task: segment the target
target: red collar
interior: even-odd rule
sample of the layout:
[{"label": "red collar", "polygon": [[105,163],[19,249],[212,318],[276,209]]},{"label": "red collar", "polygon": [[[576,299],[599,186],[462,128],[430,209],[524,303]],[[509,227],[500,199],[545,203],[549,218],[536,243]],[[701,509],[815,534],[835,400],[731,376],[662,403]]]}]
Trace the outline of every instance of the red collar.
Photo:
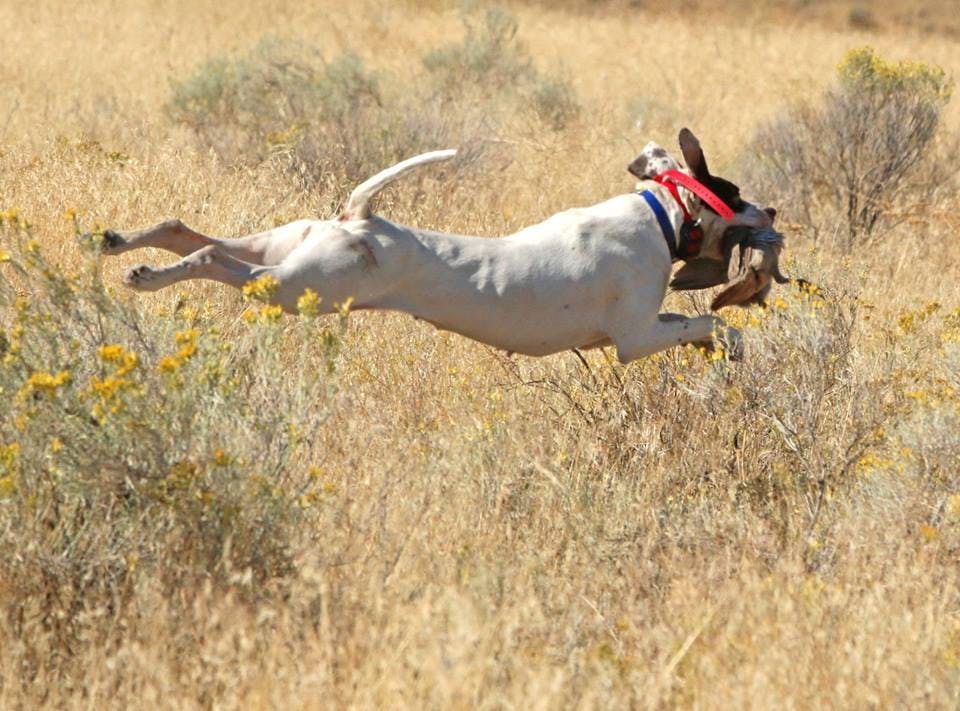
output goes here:
[{"label": "red collar", "polygon": [[679,194],[678,185],[682,185],[696,195],[714,210],[719,216],[728,221],[733,219],[734,213],[719,197],[694,178],[676,169],[670,169],[652,178],[652,180],[665,187],[669,190],[683,211],[685,223],[694,221]]},{"label": "red collar", "polygon": [[687,207],[681,197],[676,183],[670,180],[666,173],[662,173],[652,178],[653,181],[667,188],[683,212],[684,218],[684,223],[690,223],[694,221]]}]

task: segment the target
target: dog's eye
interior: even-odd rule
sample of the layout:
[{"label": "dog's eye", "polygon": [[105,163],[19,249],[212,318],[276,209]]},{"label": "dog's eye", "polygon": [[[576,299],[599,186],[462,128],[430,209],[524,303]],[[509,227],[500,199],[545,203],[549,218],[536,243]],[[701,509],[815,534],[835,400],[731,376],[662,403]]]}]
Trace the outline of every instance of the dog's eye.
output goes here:
[{"label": "dog's eye", "polygon": [[728,204],[734,212],[741,212],[747,208],[747,204],[741,197],[739,190],[734,190],[730,196]]}]

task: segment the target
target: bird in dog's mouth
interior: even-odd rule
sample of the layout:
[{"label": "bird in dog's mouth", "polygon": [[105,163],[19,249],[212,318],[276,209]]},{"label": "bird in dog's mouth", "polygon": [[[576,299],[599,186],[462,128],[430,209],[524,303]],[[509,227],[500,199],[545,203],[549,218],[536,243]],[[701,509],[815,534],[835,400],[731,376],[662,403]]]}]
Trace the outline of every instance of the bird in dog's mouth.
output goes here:
[{"label": "bird in dog's mouth", "polygon": [[670,283],[671,288],[678,290],[690,290],[701,289],[723,284],[724,288],[716,295],[711,304],[711,310],[718,310],[726,306],[737,306],[764,305],[774,281],[780,284],[793,283],[810,286],[805,280],[788,278],[779,270],[779,257],[784,245],[784,235],[771,227],[758,227],[737,225],[727,229],[723,237],[724,261],[704,257],[691,259],[676,273]]}]

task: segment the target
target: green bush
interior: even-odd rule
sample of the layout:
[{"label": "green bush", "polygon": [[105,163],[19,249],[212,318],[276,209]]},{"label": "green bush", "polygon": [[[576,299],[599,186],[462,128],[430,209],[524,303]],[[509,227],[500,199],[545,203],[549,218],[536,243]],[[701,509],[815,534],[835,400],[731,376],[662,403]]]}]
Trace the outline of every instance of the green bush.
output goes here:
[{"label": "green bush", "polygon": [[421,152],[452,147],[461,149],[456,160],[444,168],[465,175],[488,153],[504,123],[517,115],[530,115],[559,131],[578,115],[579,108],[574,91],[566,79],[540,73],[516,37],[517,21],[503,10],[490,9],[478,26],[473,15],[465,15],[465,39],[427,53],[422,68],[407,81],[371,71],[359,57],[348,52],[328,62],[314,49],[294,40],[268,36],[247,53],[209,60],[183,81],[175,82],[168,112],[174,121],[190,128],[201,142],[232,166],[277,160],[291,170],[302,189],[328,188],[340,200],[359,182],[394,163]]},{"label": "green bush", "polygon": [[470,92],[479,93],[495,104],[523,111],[530,111],[553,130],[562,130],[579,115],[580,108],[574,89],[568,80],[560,75],[546,74],[537,69],[523,44],[516,38],[519,26],[515,17],[501,8],[491,7],[485,12],[479,22],[474,15],[465,14],[463,20],[465,31],[463,40],[433,50],[423,57],[424,65],[432,75],[443,96],[459,96]]},{"label": "green bush", "polygon": [[834,236],[838,247],[848,252],[856,244],[874,237],[882,226],[891,226],[911,205],[926,200],[929,189],[939,181],[942,171],[930,153],[944,107],[949,101],[953,84],[941,69],[916,62],[888,63],[869,48],[852,49],[839,64],[836,84],[825,92],[819,104],[801,103],[790,108],[786,115],[761,127],[755,139],[751,183],[769,201],[777,200],[788,219],[802,222],[815,238]]},{"label": "green bush", "polygon": [[431,51],[423,57],[423,64],[432,73],[442,89],[443,93],[452,94],[469,87],[478,88],[493,93],[512,89],[527,82],[537,73],[529,57],[517,38],[519,25],[515,17],[501,8],[494,7],[487,10],[478,26],[475,16],[468,14],[463,15],[465,33],[462,42],[449,44]]},{"label": "green bush", "polygon": [[97,259],[89,259],[82,274],[68,277],[47,263],[23,219],[9,210],[0,220],[0,374],[0,547],[17,555],[0,556],[0,575],[7,589],[20,589],[5,599],[31,601],[31,616],[49,621],[48,631],[67,641],[78,632],[78,611],[121,604],[137,577],[146,573],[172,591],[205,580],[229,584],[232,574],[244,573],[261,583],[287,575],[292,567],[291,547],[318,528],[309,524],[321,515],[330,488],[313,465],[322,456],[313,443],[329,415],[328,403],[336,386],[335,367],[291,370],[280,360],[292,350],[310,352],[315,362],[336,364],[337,326],[324,328],[308,316],[283,327],[276,308],[252,306],[230,334],[215,326],[208,310],[182,302],[175,313],[149,314],[138,302],[115,297],[101,284]]},{"label": "green bush", "polygon": [[378,78],[366,69],[359,57],[348,53],[328,63],[315,50],[295,41],[268,37],[246,54],[230,58],[214,58],[198,68],[186,81],[174,83],[174,93],[168,109],[172,119],[193,129],[201,142],[230,164],[257,163],[272,157],[286,158],[291,169],[303,178],[304,184],[311,187],[325,180],[356,181],[383,167],[386,158],[377,155],[372,161],[357,150],[359,133],[371,129],[370,119],[382,102]]}]

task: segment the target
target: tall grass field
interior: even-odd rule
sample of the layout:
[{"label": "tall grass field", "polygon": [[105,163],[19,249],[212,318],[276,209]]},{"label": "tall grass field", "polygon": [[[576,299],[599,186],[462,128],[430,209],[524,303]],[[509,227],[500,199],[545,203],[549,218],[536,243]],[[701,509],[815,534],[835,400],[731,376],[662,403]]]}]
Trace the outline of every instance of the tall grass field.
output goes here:
[{"label": "tall grass field", "polygon": [[[638,2],[599,0],[473,2],[225,0],[7,0],[0,4],[0,645],[0,709],[378,709],[957,708],[960,700],[960,131],[958,20],[952,2]],[[126,290],[121,276],[136,263],[168,264],[172,255],[151,250],[104,260],[98,250],[103,229],[134,229],[175,217],[205,234],[240,237],[297,219],[334,216],[358,181],[427,149],[459,148],[457,160],[421,171],[380,196],[375,210],[392,220],[434,230],[494,237],[633,189],[626,166],[651,139],[678,155],[677,132],[686,125],[699,136],[713,172],[739,182],[747,198],[776,207],[786,246],[781,267],[817,287],[776,286],[765,308],[725,309],[720,315],[745,334],[743,362],[684,346],[622,366],[610,350],[536,358],[511,356],[399,314],[338,310],[324,317],[308,298],[294,317],[247,293],[199,280],[150,295]],[[669,294],[665,309],[692,315],[708,312],[711,292]]]}]

